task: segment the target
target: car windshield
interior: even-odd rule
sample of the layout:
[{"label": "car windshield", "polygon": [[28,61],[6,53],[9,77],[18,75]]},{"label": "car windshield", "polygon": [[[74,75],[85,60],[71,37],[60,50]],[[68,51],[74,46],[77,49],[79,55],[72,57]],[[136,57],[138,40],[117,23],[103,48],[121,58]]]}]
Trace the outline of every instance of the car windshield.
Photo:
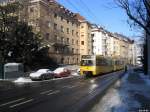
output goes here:
[{"label": "car windshield", "polygon": [[64,68],[58,68],[53,72],[58,73],[65,71],[64,70]]},{"label": "car windshield", "polygon": [[41,69],[36,72],[48,72],[50,70],[48,69]]},{"label": "car windshield", "polygon": [[92,66],[94,64],[93,61],[94,60],[82,60],[81,62],[81,66]]}]

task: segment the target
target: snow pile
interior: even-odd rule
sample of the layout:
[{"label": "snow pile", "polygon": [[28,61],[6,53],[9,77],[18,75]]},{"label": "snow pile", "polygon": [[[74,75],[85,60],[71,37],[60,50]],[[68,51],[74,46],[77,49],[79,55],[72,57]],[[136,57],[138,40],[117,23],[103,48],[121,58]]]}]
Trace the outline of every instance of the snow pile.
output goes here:
[{"label": "snow pile", "polygon": [[77,65],[65,65],[67,66],[63,66],[66,68],[73,71],[79,69],[79,66]]},{"label": "snow pile", "polygon": [[146,84],[150,86],[150,76],[148,75],[144,75],[146,74],[142,73],[139,75],[146,83]]},{"label": "snow pile", "polygon": [[34,82],[30,80],[32,79],[23,78],[25,77],[21,77],[14,81],[16,83],[25,83]]},{"label": "snow pile", "polygon": [[75,76],[79,76],[81,75],[75,72],[70,75]]},{"label": "snow pile", "polygon": [[107,92],[102,99],[100,99],[99,103],[95,105],[95,107],[89,112],[124,112],[133,111],[129,109],[138,108],[140,108],[141,105],[140,104],[138,101],[136,101],[132,95],[133,94],[129,92],[134,89],[132,88],[134,87],[134,88],[138,88],[140,87],[136,87],[129,83],[128,80],[128,76],[130,75],[126,74],[125,75],[121,80],[117,81],[115,85],[107,91]]}]

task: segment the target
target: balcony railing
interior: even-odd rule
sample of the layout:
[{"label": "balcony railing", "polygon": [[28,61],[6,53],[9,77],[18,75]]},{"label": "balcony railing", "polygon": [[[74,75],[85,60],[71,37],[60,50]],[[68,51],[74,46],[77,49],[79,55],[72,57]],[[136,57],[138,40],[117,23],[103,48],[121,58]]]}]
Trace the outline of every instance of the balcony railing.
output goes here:
[{"label": "balcony railing", "polygon": [[60,47],[64,47],[69,46],[69,43],[67,41],[58,39],[50,39],[49,41],[51,42],[53,46]]}]

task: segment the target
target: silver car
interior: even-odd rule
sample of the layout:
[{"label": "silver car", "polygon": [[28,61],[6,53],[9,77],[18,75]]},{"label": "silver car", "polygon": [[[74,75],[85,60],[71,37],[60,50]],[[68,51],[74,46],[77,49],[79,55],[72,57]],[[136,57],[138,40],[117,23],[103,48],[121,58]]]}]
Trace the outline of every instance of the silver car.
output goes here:
[{"label": "silver car", "polygon": [[49,69],[39,69],[38,71],[31,73],[30,73],[29,77],[30,75],[31,80],[43,80],[50,79],[54,78],[54,74],[53,71],[52,71]]}]

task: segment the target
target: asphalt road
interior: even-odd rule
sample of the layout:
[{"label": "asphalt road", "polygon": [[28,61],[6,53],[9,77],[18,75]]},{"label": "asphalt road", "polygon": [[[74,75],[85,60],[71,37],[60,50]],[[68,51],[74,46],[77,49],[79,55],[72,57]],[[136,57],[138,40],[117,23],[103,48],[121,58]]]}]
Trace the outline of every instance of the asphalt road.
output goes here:
[{"label": "asphalt road", "polygon": [[97,92],[103,91],[104,88],[109,85],[121,75],[121,72],[116,72],[118,73],[113,73],[97,77],[85,79],[83,78],[73,78],[69,79],[52,81],[36,82],[25,84],[20,85],[18,84],[7,82],[2,82],[7,84],[4,85],[6,86],[1,86],[1,83],[0,86],[0,112],[74,112],[76,111],[83,106],[84,102],[88,101],[90,97],[94,96]]}]

